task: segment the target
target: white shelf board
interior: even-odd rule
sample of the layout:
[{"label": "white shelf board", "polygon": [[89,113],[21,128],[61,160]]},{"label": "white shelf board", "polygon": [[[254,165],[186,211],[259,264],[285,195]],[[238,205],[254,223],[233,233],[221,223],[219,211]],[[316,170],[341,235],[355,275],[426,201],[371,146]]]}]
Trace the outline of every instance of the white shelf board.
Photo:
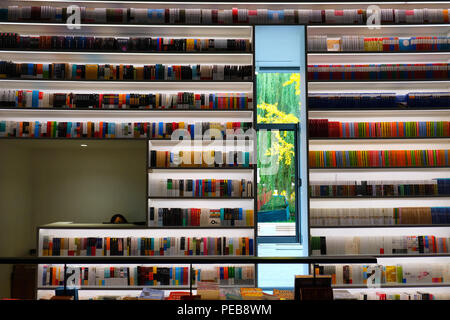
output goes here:
[{"label": "white shelf board", "polygon": [[207,38],[238,39],[251,39],[252,35],[252,27],[247,25],[239,26],[240,25],[225,26],[219,25],[215,26],[191,25],[179,25],[163,24],[159,25],[115,24],[81,24],[79,29],[69,29],[65,24],[57,23],[38,23],[4,22],[0,22],[0,29],[4,32],[15,32],[21,35],[92,35],[96,37],[165,37],[188,38],[194,37],[197,39]]},{"label": "white shelf board", "polygon": [[392,80],[394,81],[348,81],[332,82],[328,81],[312,82],[308,82],[308,93],[315,93],[352,92],[365,92],[369,93],[374,92],[392,92],[397,93],[420,92],[431,92],[450,91],[450,81],[399,81]]},{"label": "white shelf board", "polygon": [[407,197],[403,198],[352,198],[348,199],[344,198],[333,198],[329,199],[325,198],[315,199],[310,199],[310,209],[327,208],[384,208],[407,207],[438,207],[442,206],[446,207],[450,207],[450,198],[442,198],[438,197],[434,198],[412,198]]},{"label": "white shelf board", "polygon": [[308,119],[327,119],[330,121],[355,122],[367,122],[390,121],[450,121],[450,109],[446,110],[430,109],[425,108],[422,110],[397,109],[387,110],[382,109],[378,110],[362,110],[358,109],[352,110],[338,110],[340,109],[325,111],[308,110]]},{"label": "white shelf board", "polygon": [[13,89],[44,90],[48,92],[66,92],[89,93],[149,93],[174,93],[188,91],[203,93],[225,93],[252,92],[253,88],[253,82],[249,81],[241,82],[226,81],[222,82],[206,81],[199,81],[195,82],[187,81],[128,81],[73,81],[41,80],[12,79],[0,80],[0,88],[5,89]]},{"label": "white shelf board", "polygon": [[406,53],[402,52],[394,53],[338,53],[326,53],[328,54],[312,53],[308,53],[308,64],[376,64],[381,64],[385,63],[390,64],[402,64],[406,63],[410,64],[417,63],[448,63],[450,60],[450,52],[422,52]]},{"label": "white shelf board", "polygon": [[47,229],[41,228],[39,232],[40,241],[42,241],[42,236],[47,235],[57,237],[167,237],[169,232],[171,237],[219,237],[223,236],[232,237],[249,237],[253,238],[254,234],[254,230],[252,228],[246,229],[218,229],[214,228],[206,229],[197,229],[193,228],[189,229],[163,229],[165,228],[157,229],[133,229],[129,230],[121,229],[84,229],[80,228],[66,229]]},{"label": "white shelf board", "polygon": [[212,54],[202,53],[194,54],[176,53],[170,54],[160,53],[108,52],[71,52],[43,51],[25,51],[3,50],[1,53],[2,60],[11,61],[18,63],[64,63],[97,64],[131,64],[137,66],[157,64],[182,65],[196,64],[207,65],[215,64],[220,65],[251,65],[253,57],[251,53],[235,54]]},{"label": "white shelf board", "polygon": [[15,121],[73,121],[77,122],[88,121],[132,122],[178,122],[182,121],[192,123],[200,121],[205,122],[219,122],[223,123],[228,121],[243,122],[252,122],[252,111],[216,111],[200,110],[196,111],[184,110],[169,111],[159,110],[145,110],[139,111],[117,110],[49,110],[47,109],[43,110],[37,109],[0,109],[0,116],[2,120]]},{"label": "white shelf board", "polygon": [[[282,9],[365,9],[370,5],[375,4],[381,8],[394,8],[404,9],[427,8],[446,8],[444,1],[416,2],[401,2],[397,1],[381,2],[369,2],[365,1],[357,2],[352,2],[330,1],[321,3],[313,2],[303,2],[299,3],[271,1],[271,2],[215,2],[201,2],[189,1],[173,4],[169,6],[167,2],[161,1],[134,1],[130,2],[122,1],[93,1],[76,0],[70,2],[75,5],[102,8],[153,8],[158,9],[170,7],[171,8],[181,8],[226,9],[236,8],[253,9],[269,9],[273,10]],[[10,5],[42,5],[63,6],[64,1],[52,0],[12,0],[7,2]]]},{"label": "white shelf board", "polygon": [[329,170],[325,169],[317,170],[310,170],[309,175],[309,181],[359,181],[366,180],[385,181],[396,181],[419,180],[428,180],[438,178],[450,178],[450,168],[409,168],[405,169],[387,168],[382,168],[378,169],[359,169]]},{"label": "white shelf board", "polygon": [[392,228],[360,228],[356,227],[350,229],[345,227],[339,228],[314,228],[310,229],[310,234],[313,236],[344,237],[353,237],[360,236],[358,237],[392,236],[404,236],[433,235],[439,237],[450,237],[450,228],[446,227],[425,227],[421,226],[415,227],[397,227],[393,226]]},{"label": "white shelf board", "polygon": [[418,139],[416,140],[412,139],[370,140],[369,139],[358,141],[360,140],[349,139],[343,140],[322,140],[318,141],[312,140],[309,141],[309,151],[330,151],[337,150],[335,151],[358,150],[416,150],[439,149],[450,149],[450,139]]}]

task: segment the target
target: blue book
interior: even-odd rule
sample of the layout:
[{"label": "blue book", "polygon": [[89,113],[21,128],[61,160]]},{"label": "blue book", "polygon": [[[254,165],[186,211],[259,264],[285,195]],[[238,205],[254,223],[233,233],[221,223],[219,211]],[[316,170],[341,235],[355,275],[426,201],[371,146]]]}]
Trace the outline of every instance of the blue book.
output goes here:
[{"label": "blue book", "polygon": [[400,37],[398,42],[399,44],[399,51],[407,51],[412,50],[411,40],[412,39],[408,37],[406,38]]},{"label": "blue book", "polygon": [[34,68],[34,64],[33,63],[29,63],[28,65],[27,63],[27,75],[33,75]]},{"label": "blue book", "polygon": [[164,124],[163,122],[159,122],[158,125],[158,137],[163,137],[164,133]]},{"label": "blue book", "polygon": [[433,65],[435,64],[431,63],[427,63],[425,68],[426,74],[426,79],[433,79]]},{"label": "blue book", "polygon": [[8,21],[8,8],[0,8],[0,21],[6,21],[4,22]]},{"label": "blue book", "polygon": [[254,253],[253,252],[253,239],[250,238],[249,241],[249,246],[248,250],[249,250],[248,252],[251,257]]},{"label": "blue book", "polygon": [[[34,137],[40,137],[40,133],[41,125],[39,121],[35,121],[35,128]],[[0,131],[1,133],[1,128]]]},{"label": "blue book", "polygon": [[32,93],[32,108],[38,108],[39,106],[39,90],[33,90]]},{"label": "blue book", "polygon": [[191,70],[192,68],[192,80],[197,80],[197,65],[192,65]]}]

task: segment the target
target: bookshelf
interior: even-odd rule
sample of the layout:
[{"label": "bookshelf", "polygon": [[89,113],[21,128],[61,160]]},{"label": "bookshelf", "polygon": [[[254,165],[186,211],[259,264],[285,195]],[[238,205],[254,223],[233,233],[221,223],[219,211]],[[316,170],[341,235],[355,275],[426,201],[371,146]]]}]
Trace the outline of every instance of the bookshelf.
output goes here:
[{"label": "bookshelf", "polygon": [[[177,7],[189,10],[201,7],[207,10],[219,8],[225,16],[224,21],[199,21],[198,11],[190,11],[184,20],[171,9],[164,21],[156,17],[147,21],[128,21],[121,23],[84,21],[81,29],[68,30],[61,21],[55,22],[31,20],[19,21],[4,19],[4,10],[0,25],[5,32],[15,32],[23,34],[62,35],[94,35],[104,37],[154,36],[183,38],[194,35],[200,38],[216,37],[223,38],[252,38],[251,24],[297,23],[310,23],[309,34],[327,34],[331,36],[367,34],[367,36],[386,35],[410,36],[415,35],[448,35],[448,24],[439,24],[439,17],[432,21],[417,21],[413,25],[402,19],[395,26],[392,19],[383,20],[381,30],[370,30],[363,25],[365,21],[355,11],[366,4],[352,3],[237,3],[232,6],[243,10],[256,9],[259,16],[249,20],[236,17],[236,22],[229,4],[219,3],[188,3],[178,2]],[[205,119],[215,121],[255,122],[255,112],[250,108],[246,110],[180,110],[92,109],[12,108],[0,108],[1,120],[20,121],[51,118],[57,121],[113,121],[142,122],[156,120],[161,121]],[[254,81],[202,81],[194,80],[172,81],[134,81],[6,79],[0,79],[1,89],[23,89],[56,92],[88,92],[105,93],[118,92],[123,93],[176,92],[182,90],[204,93],[216,92],[219,88],[223,93],[245,92],[254,97]],[[36,61],[45,62],[49,59],[77,63],[127,63],[130,59],[135,63],[153,61],[169,63],[187,62],[196,63],[214,62],[227,63],[239,61],[243,64],[253,64],[254,52],[151,52],[131,49],[126,52],[99,50],[84,50],[81,56],[76,48],[69,51],[61,49],[19,49],[3,48],[2,56],[13,61]],[[256,167],[227,167],[217,168],[152,167],[148,165],[144,173],[147,177],[147,207],[154,203],[167,207],[171,205],[198,205],[199,201],[209,208],[227,206],[255,208],[254,197],[218,197],[213,198],[166,196],[153,196],[150,192],[151,181],[172,175],[184,177],[188,179],[216,176],[220,173],[225,177],[245,175],[254,180],[253,190],[256,190]],[[449,90],[449,80],[433,80],[327,81],[310,81],[308,92],[370,92],[385,91],[408,92],[412,90],[435,92]],[[407,179],[411,174],[431,178],[435,176],[448,178],[448,167],[368,168],[310,168],[311,179],[332,176],[337,179],[346,179],[350,176],[358,176],[360,180],[370,176],[375,178],[396,176],[396,179]],[[371,118],[375,115],[385,119],[403,119],[406,115],[420,119],[430,117],[430,121],[448,118],[448,107],[437,106],[425,109],[394,110],[379,108],[368,110],[338,110],[325,108],[309,110],[309,118],[327,118],[331,116],[338,120]],[[419,53],[345,52],[309,52],[308,61],[347,62],[350,54],[360,62],[384,63],[417,59],[427,61],[448,61],[448,52],[423,51]],[[443,8],[442,3],[418,3],[411,2],[403,4],[389,3],[379,5],[383,10],[390,9]],[[127,8],[131,5],[118,1],[97,3],[80,1],[76,4],[90,8]],[[364,145],[393,146],[397,139],[374,139],[366,140],[352,139],[350,145],[356,148],[357,144]],[[314,139],[309,139],[311,151],[327,145],[332,150],[336,145],[343,146],[341,139]],[[415,146],[445,144],[445,138],[406,138],[407,142]],[[147,150],[171,147],[171,140],[142,138],[147,141]],[[62,6],[60,1],[8,1],[8,5],[39,5]],[[141,9],[160,9],[169,5],[157,2],[135,2],[131,6]],[[318,199],[311,197],[310,206],[320,202],[344,200],[347,204],[366,199]],[[256,242],[256,222],[253,227],[232,227],[240,232],[252,232]],[[418,199],[423,203],[447,201],[443,196],[429,199]],[[344,11],[342,17],[335,15],[334,9],[354,9]],[[392,204],[407,201],[416,199],[392,199]],[[277,14],[269,16],[261,10],[267,8]],[[326,10],[326,19],[322,21],[321,15],[319,10]],[[303,10],[314,9],[308,17]],[[1,139],[21,139],[21,137],[7,137]],[[145,231],[160,231],[152,227]],[[67,139],[42,137],[38,139]],[[207,230],[205,226],[194,229]],[[167,226],[163,229],[177,229]],[[117,291],[121,287],[112,287]],[[310,228],[313,235],[315,228]],[[358,20],[356,25],[352,19]]]},{"label": "bookshelf", "polygon": [[[156,94],[175,95],[179,92],[191,92],[202,96],[223,95],[231,106],[220,106],[212,99],[211,108],[186,107],[164,108],[153,107],[123,108],[116,106],[112,108],[54,107],[0,107],[0,118],[5,121],[54,121],[130,123],[183,123],[195,125],[205,123],[250,123],[254,128],[253,95],[254,80],[252,76],[247,80],[122,80],[24,79],[5,77],[0,83],[3,90],[38,90],[44,94],[52,95],[56,93],[89,94]],[[126,52],[97,49],[80,52],[76,49],[32,49],[2,48],[2,60],[36,63],[60,62],[85,65],[90,64],[123,64],[144,65],[161,63],[168,65],[176,64],[189,65],[249,65],[253,74],[254,52],[252,46],[253,26],[198,26],[186,24],[168,27],[164,25],[123,25],[112,26],[104,24],[87,25],[79,30],[68,30],[64,25],[36,23],[2,23],[5,32],[16,32],[21,34],[70,36],[74,35],[104,37],[145,37],[217,39],[218,45],[225,45],[225,49],[197,52],[134,50]],[[211,266],[200,261],[192,266],[194,256],[186,257],[185,262],[177,263],[158,262],[158,257],[126,256],[118,263],[133,271],[133,283],[113,279],[108,287],[97,285],[82,285],[80,289],[94,295],[105,290],[111,295],[140,290],[147,286],[134,277],[138,266],[155,266],[166,272],[173,266],[188,272],[180,283],[175,283],[175,273],[169,282],[165,280],[152,288],[173,291],[189,289],[188,280],[197,273],[197,280],[214,280],[220,282],[219,269],[225,267],[235,267],[240,270],[234,286],[231,281],[219,283],[225,287],[256,287],[256,264],[250,261],[239,263],[241,257],[256,256],[256,221],[253,213],[247,225],[215,225],[210,227],[206,224],[179,226],[166,225],[156,226],[116,226],[108,224],[91,225],[79,224],[46,226],[38,229],[38,248],[42,248],[42,233],[57,234],[61,237],[69,237],[72,233],[76,238],[86,233],[95,238],[107,234],[124,237],[140,235],[144,237],[180,237],[240,238],[251,238],[251,250],[247,242],[243,255],[230,252],[236,259],[227,264],[221,258],[225,252],[211,255],[217,259],[215,264]],[[164,208],[202,208],[207,211],[225,208],[241,208],[241,213],[255,210],[255,197],[253,192],[243,195],[233,193],[226,196],[211,197],[197,196],[153,196],[150,185],[159,179],[170,177],[180,179],[232,179],[239,180],[244,177],[251,182],[256,191],[256,168],[247,160],[246,166],[202,167],[153,167],[148,162],[146,171],[148,196],[145,200],[149,211],[150,206]],[[183,141],[183,150],[207,148],[231,149],[254,148],[254,140],[240,140],[229,142],[199,140]],[[148,152],[147,162],[152,148],[170,150],[180,143],[169,138],[154,138],[147,132],[138,136],[122,137],[115,136],[108,139],[145,140]],[[43,268],[53,264],[38,264],[38,295],[55,289],[54,285],[43,285]],[[250,46],[243,50],[226,51],[226,39],[244,39]],[[101,140],[107,137],[32,137],[6,136],[1,139],[92,139]],[[233,106],[230,98],[236,93],[245,94],[245,105]],[[108,265],[100,262],[93,267],[103,271]],[[80,262],[72,267],[83,267],[85,262]],[[148,215],[146,211],[142,216],[142,220],[146,220]],[[237,239],[234,247],[239,249],[239,243]],[[38,257],[42,257],[42,251],[38,251]],[[172,256],[166,252],[164,258]],[[205,278],[199,274],[204,271]],[[93,272],[95,284],[95,268]]]},{"label": "bookshelf", "polygon": [[[376,294],[383,291],[392,299],[399,298],[398,293],[430,292],[439,298],[447,299],[449,284],[447,279],[448,253],[436,251],[409,251],[402,254],[392,254],[390,240],[410,236],[436,235],[436,237],[448,237],[450,233],[449,224],[399,224],[381,223],[370,218],[358,222],[355,218],[363,218],[365,213],[402,208],[409,210],[428,207],[448,207],[450,203],[448,194],[366,194],[338,195],[335,191],[338,185],[354,184],[355,188],[366,182],[372,192],[376,185],[390,184],[394,185],[414,181],[419,184],[439,178],[443,180],[450,178],[448,165],[435,166],[423,165],[411,167],[401,165],[396,167],[351,166],[341,167],[314,167],[309,163],[310,187],[330,184],[331,195],[310,195],[310,236],[315,237],[325,237],[339,246],[345,242],[348,252],[341,246],[338,256],[376,254],[380,269],[376,284],[369,285],[363,269],[370,265],[360,264],[339,264],[332,266],[320,265],[320,273],[333,274],[335,290],[345,289],[361,299],[382,299]],[[393,104],[377,107],[377,103],[353,105],[346,104],[332,105],[325,101],[309,106],[308,119],[322,119],[352,126],[359,123],[437,122],[448,121],[450,117],[448,101],[444,104],[403,105]],[[371,136],[347,135],[328,136],[310,132],[309,137],[309,151],[392,150],[446,149],[450,146],[447,135],[440,137],[432,133],[421,136],[392,136],[388,131],[378,134],[372,132]],[[414,93],[447,94],[450,88],[449,78],[424,80],[412,78],[408,79],[390,80],[352,80],[347,81],[327,80],[309,81],[309,97],[332,95],[348,96],[362,94],[393,94],[398,97]],[[447,63],[449,57],[448,50],[386,51],[356,51],[343,50],[341,46],[338,51],[310,50],[308,54],[308,63],[317,65],[342,64],[373,64],[442,62]],[[427,36],[448,36],[448,25],[384,25],[376,30],[361,26],[308,26],[308,35],[311,41],[316,38],[341,39],[345,36],[369,38]],[[368,238],[376,248],[382,238],[381,249],[368,248],[364,239]],[[330,241],[326,256],[333,255],[334,246]],[[311,255],[321,255],[313,244]],[[392,269],[397,273],[397,278],[391,276]],[[324,220],[318,222],[318,212]],[[421,279],[420,274],[430,274]],[[331,217],[338,219],[326,222]]]}]

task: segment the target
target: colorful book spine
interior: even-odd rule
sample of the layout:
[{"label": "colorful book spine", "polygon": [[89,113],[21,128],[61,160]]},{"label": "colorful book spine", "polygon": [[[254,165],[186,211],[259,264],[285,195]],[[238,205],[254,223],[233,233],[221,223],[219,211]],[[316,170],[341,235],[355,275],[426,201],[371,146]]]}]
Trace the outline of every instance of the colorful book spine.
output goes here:
[{"label": "colorful book spine", "polygon": [[376,150],[370,151],[365,150],[361,151],[309,151],[309,164],[311,168],[364,168],[415,167],[446,167],[450,165],[449,156],[449,150]]}]

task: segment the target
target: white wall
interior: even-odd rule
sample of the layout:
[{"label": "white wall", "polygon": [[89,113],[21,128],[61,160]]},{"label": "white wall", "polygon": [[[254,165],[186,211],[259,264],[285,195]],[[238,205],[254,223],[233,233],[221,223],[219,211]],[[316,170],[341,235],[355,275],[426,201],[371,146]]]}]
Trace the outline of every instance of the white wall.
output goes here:
[{"label": "white wall", "polygon": [[[81,148],[81,141],[53,140],[0,140],[0,256],[27,256],[30,249],[36,248],[36,227],[41,225],[59,221],[88,222],[95,222],[99,223],[109,221],[112,215],[119,213],[123,214],[129,222],[145,221],[146,213],[146,141],[84,141],[89,147]],[[10,297],[10,280],[12,265],[0,266],[0,298]]]},{"label": "white wall", "polygon": [[[34,247],[35,235],[31,220],[32,215],[31,200],[31,183],[30,150],[22,145],[2,140],[0,143],[0,256],[20,256],[27,255],[29,250]],[[0,265],[0,298],[10,297],[10,278],[12,270],[12,265]]]},{"label": "white wall", "polygon": [[51,149],[45,146],[32,149],[32,196],[33,222],[35,226],[58,221],[70,221],[84,223],[98,223],[109,221],[114,214],[119,213],[123,214],[129,222],[145,221],[146,187],[146,144],[142,141],[87,141],[87,148],[82,148],[79,141],[57,141]]}]

